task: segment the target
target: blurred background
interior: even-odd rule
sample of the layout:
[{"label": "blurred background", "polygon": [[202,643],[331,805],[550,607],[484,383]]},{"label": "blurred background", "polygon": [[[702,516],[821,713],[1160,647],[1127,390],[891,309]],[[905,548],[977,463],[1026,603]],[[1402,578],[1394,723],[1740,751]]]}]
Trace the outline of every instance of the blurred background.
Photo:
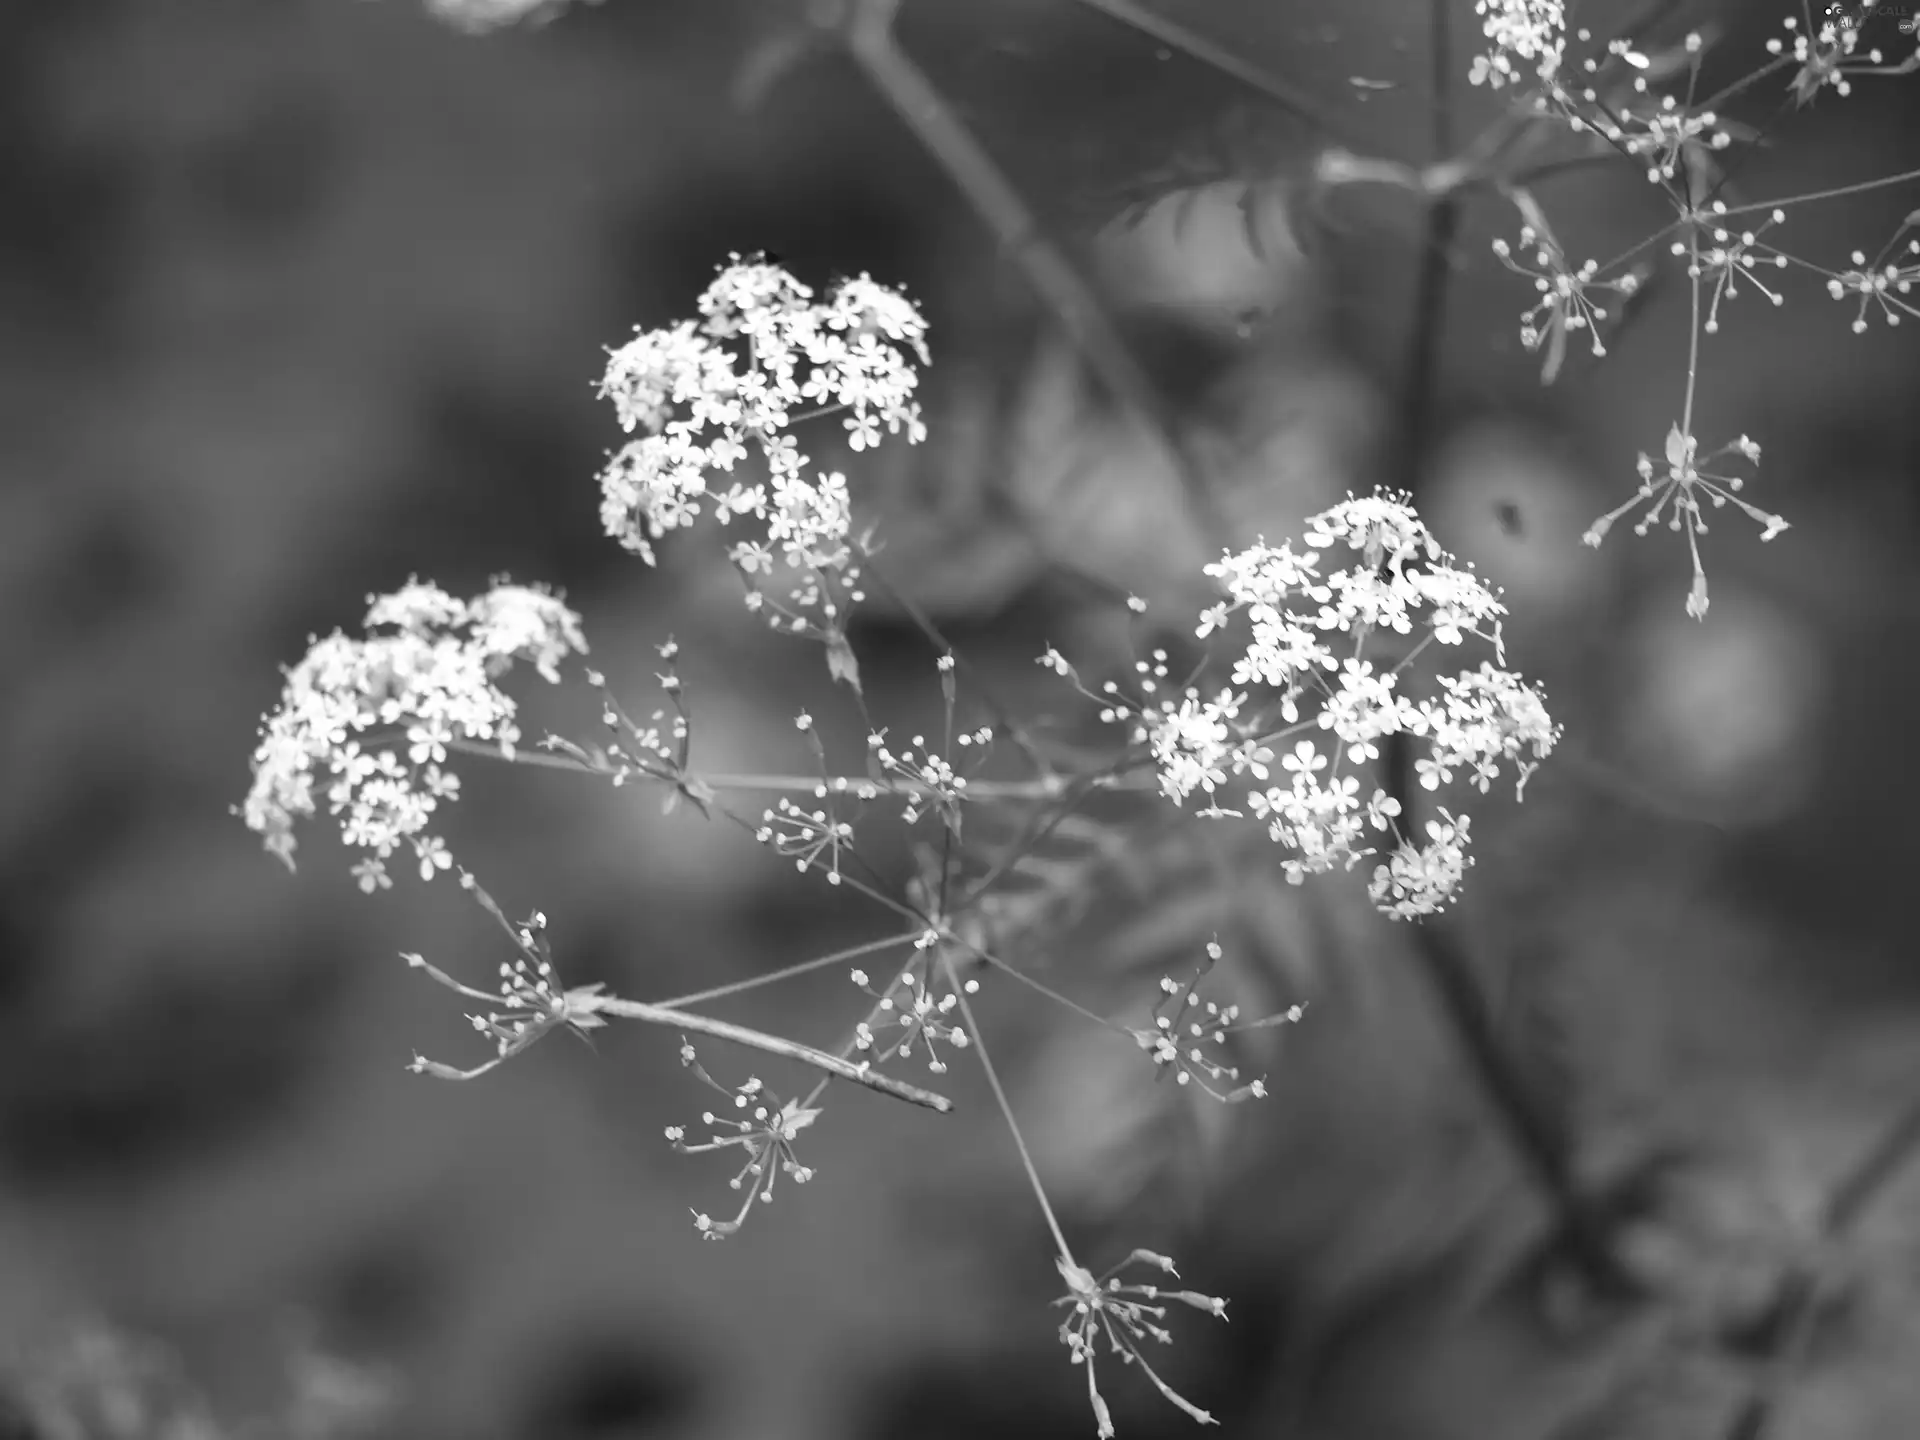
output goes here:
[{"label": "blurred background", "polygon": [[[1032,660],[1043,644],[1110,655],[1103,586],[1144,594],[1178,628],[1209,550],[1147,437],[1108,404],[985,228],[880,99],[786,0],[603,0],[540,26],[469,37],[404,0],[4,0],[0,14],[0,1313],[0,1436],[859,1437],[1090,1433],[1083,1393],[1055,1338],[1047,1238],[977,1074],[946,1076],[960,1112],[937,1120],[866,1094],[837,1096],[805,1156],[820,1174],[723,1245],[701,1244],[688,1210],[725,1208],[728,1167],[659,1139],[705,1106],[659,1032],[605,1031],[595,1052],[556,1040],[471,1086],[404,1074],[412,1050],[461,1061],[472,1033],[399,950],[476,979],[502,959],[499,933],[447,882],[362,897],[318,825],[289,877],[230,814],[282,665],[414,573],[472,595],[494,574],[564,586],[613,685],[649,710],[656,643],[678,636],[703,768],[807,770],[792,711],[859,743],[813,647],[769,640],[711,549],[669,545],[651,571],[599,535],[595,470],[620,433],[591,391],[606,345],[681,316],[728,252],[769,251],[813,285],[864,270],[917,296],[933,325],[927,444],[848,461],[858,507],[881,521],[888,569],[1023,713],[1064,703]],[[1246,1005],[1310,1010],[1256,1057],[1274,1097],[1226,1112],[1177,1105],[1125,1046],[990,984],[982,1014],[1064,1220],[1093,1254],[1144,1245],[1176,1255],[1195,1288],[1232,1297],[1231,1324],[1183,1323],[1162,1372],[1237,1435],[1502,1440],[1721,1435],[1755,1384],[1776,1385],[1775,1434],[1876,1439],[1919,1431],[1920,1185],[1896,1168],[1841,1245],[1821,1207],[1920,1091],[1920,975],[1909,939],[1920,633],[1916,326],[1849,333],[1851,313],[1804,279],[1781,311],[1745,293],[1704,348],[1698,424],[1707,446],[1746,430],[1767,448],[1752,497],[1795,527],[1766,548],[1737,516],[1707,538],[1711,617],[1685,618],[1686,549],[1666,532],[1578,545],[1679,413],[1686,287],[1665,273],[1599,364],[1579,344],[1551,390],[1516,335],[1529,290],[1487,248],[1519,221],[1489,194],[1466,213],[1446,317],[1439,436],[1420,461],[1422,506],[1441,539],[1507,589],[1512,662],[1544,683],[1569,740],[1516,805],[1477,802],[1478,865],[1451,925],[1473,960],[1502,1035],[1639,1257],[1683,1302],[1610,1307],[1573,1299],[1550,1263],[1545,1209],[1473,1085],[1405,941],[1339,879],[1293,891],[1262,870],[1133,878],[1034,959],[1089,1005],[1117,1004],[1220,928]],[[908,0],[899,38],[1107,297],[1250,540],[1381,480],[1394,440],[1421,214],[1398,190],[1311,184],[1323,130],[1071,0]],[[566,978],[649,999],[725,983],[884,933],[886,914],[803,878],[729,827],[573,776],[473,765],[448,836],[510,914],[545,910]],[[1427,158],[1425,8],[1400,0],[1177,0],[1165,13],[1309,93],[1339,127],[1404,160]],[[1735,161],[1733,199],[1793,194],[1912,167],[1920,118],[1911,76],[1793,112],[1776,76],[1733,106],[1771,138]],[[1571,172],[1537,191],[1574,259],[1611,256],[1664,223],[1653,187],[1623,167]],[[882,596],[856,637],[874,710],[903,729],[939,710],[929,650]],[[1780,244],[1827,261],[1880,245],[1916,203],[1911,185],[1794,210]],[[730,1000],[716,1013],[826,1044],[851,1017],[833,972]],[[1665,5],[1658,36],[1717,25],[1709,85],[1761,63],[1774,7]],[[1107,1387],[1124,1435],[1184,1434],[1190,1423],[1112,1365]],[[592,724],[578,688],[528,699],[528,727]],[[1783,1336],[1779,1295],[1818,1260],[1822,1298]],[[1479,90],[1460,95],[1463,134],[1497,113]]]}]

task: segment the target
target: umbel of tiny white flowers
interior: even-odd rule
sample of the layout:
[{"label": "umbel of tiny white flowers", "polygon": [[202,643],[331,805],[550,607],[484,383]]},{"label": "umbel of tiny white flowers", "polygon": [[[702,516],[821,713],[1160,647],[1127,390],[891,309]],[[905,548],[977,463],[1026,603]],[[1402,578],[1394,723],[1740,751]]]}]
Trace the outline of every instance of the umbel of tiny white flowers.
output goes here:
[{"label": "umbel of tiny white flowers", "polygon": [[[1253,776],[1245,807],[1288,852],[1280,865],[1292,884],[1375,853],[1363,845],[1369,831],[1395,835],[1399,862],[1376,866],[1369,889],[1379,910],[1398,919],[1437,912],[1451,901],[1466,864],[1464,818],[1438,835],[1429,826],[1430,854],[1399,832],[1400,802],[1378,786],[1363,800],[1359,776],[1341,771],[1377,760],[1384,737],[1402,732],[1428,740],[1428,755],[1416,764],[1423,787],[1435,789],[1461,771],[1485,794],[1505,763],[1513,765],[1520,785],[1557,742],[1558,733],[1536,688],[1491,662],[1440,680],[1438,697],[1415,700],[1398,692],[1400,663],[1381,670],[1361,655],[1374,637],[1422,635],[1421,642],[1457,647],[1471,634],[1502,654],[1499,618],[1506,612],[1491,590],[1441,548],[1404,495],[1382,493],[1348,500],[1308,520],[1305,551],[1260,543],[1206,567],[1228,597],[1201,615],[1196,634],[1204,640],[1244,610],[1250,622],[1249,642],[1233,661],[1231,684],[1273,692],[1268,701],[1230,688],[1208,702],[1190,685],[1183,696],[1127,703],[1110,682],[1101,718],[1128,722],[1157,765],[1164,793],[1177,804],[1197,788],[1212,795],[1232,777]],[[1268,784],[1274,753],[1264,742],[1313,726],[1330,733],[1325,747],[1302,737],[1278,761],[1286,780]],[[1349,567],[1323,574],[1322,554],[1345,550]],[[1148,668],[1140,686],[1151,697],[1163,669]],[[1238,815],[1215,800],[1202,815]],[[1345,634],[1349,653],[1337,656],[1332,643]],[[1303,720],[1303,704],[1315,701],[1319,714]]]},{"label": "umbel of tiny white flowers", "polygon": [[403,844],[413,847],[424,880],[453,863],[443,841],[426,830],[438,804],[458,798],[459,778],[443,767],[454,742],[486,742],[511,759],[519,739],[515,702],[496,684],[517,661],[529,661],[544,680],[557,684],[562,659],[587,650],[579,616],[546,590],[502,583],[469,602],[416,579],[395,593],[370,597],[363,640],[339,633],[314,642],[300,663],[287,671],[279,706],[266,717],[252,761],[253,785],[239,812],[274,855],[293,868],[295,822],[316,812],[316,783],[325,778],[329,811],[340,816],[344,843],[373,852],[353,868],[364,891],[390,886],[385,861]]},{"label": "umbel of tiny white flowers", "polygon": [[1051,1303],[1070,1310],[1057,1333],[1069,1350],[1071,1363],[1086,1367],[1089,1399],[1102,1440],[1115,1435],[1111,1414],[1099,1387],[1095,1365],[1100,1340],[1125,1365],[1137,1365],[1161,1395],[1193,1419],[1204,1424],[1215,1424],[1213,1416],[1180,1396],[1157,1374],[1140,1349],[1140,1342],[1149,1339],[1168,1345],[1174,1337],[1164,1324],[1170,1301],[1225,1319],[1227,1300],[1187,1290],[1167,1290],[1150,1283],[1126,1283],[1119,1274],[1133,1264],[1148,1264],[1178,1278],[1172,1259],[1146,1249],[1138,1249],[1098,1277],[1063,1254],[1056,1257],[1056,1265],[1069,1290]]},{"label": "umbel of tiny white flowers", "polygon": [[803,1106],[797,1099],[782,1100],[757,1077],[750,1077],[732,1091],[716,1082],[698,1061],[693,1046],[682,1037],[680,1056],[683,1064],[704,1084],[727,1099],[737,1114],[706,1112],[700,1117],[713,1133],[707,1143],[687,1143],[684,1126],[667,1126],[664,1135],[678,1153],[695,1154],[737,1147],[745,1153],[745,1164],[729,1183],[732,1189],[746,1191],[741,1207],[733,1220],[717,1220],[705,1212],[693,1211],[696,1229],[705,1239],[718,1240],[739,1231],[755,1204],[772,1202],[777,1175],[784,1170],[798,1185],[808,1182],[815,1172],[798,1161],[793,1147],[799,1133],[817,1118],[821,1109]]},{"label": "umbel of tiny white flowers", "polygon": [[407,1069],[451,1080],[470,1080],[488,1072],[527,1049],[552,1030],[563,1027],[580,1036],[607,1023],[594,1009],[601,982],[569,990],[560,988],[553,965],[545,915],[537,911],[518,927],[508,920],[493,898],[464,870],[459,881],[498,922],[521,952],[517,960],[501,963],[499,990],[491,994],[462,984],[415,953],[402,954],[410,966],[423,970],[434,980],[461,995],[495,1007],[485,1013],[468,1016],[475,1030],[494,1041],[496,1058],[463,1070],[416,1054]]},{"label": "umbel of tiny white flowers", "polygon": [[1589,547],[1598,547],[1615,521],[1644,503],[1647,508],[1633,528],[1642,537],[1665,515],[1669,530],[1686,533],[1694,574],[1686,606],[1689,616],[1703,620],[1708,610],[1708,588],[1697,537],[1709,529],[1700,501],[1702,494],[1716,510],[1732,503],[1764,527],[1761,539],[1768,542],[1790,526],[1782,517],[1759,510],[1738,495],[1745,482],[1741,476],[1707,470],[1701,467],[1723,456],[1738,456],[1757,466],[1762,447],[1744,434],[1703,457],[1697,455],[1697,441],[1677,424],[1670,429],[1665,448],[1665,474],[1656,478],[1655,461],[1643,452],[1636,463],[1642,484],[1635,495],[1595,521],[1582,538]]},{"label": "umbel of tiny white flowers", "polygon": [[[764,525],[764,537],[740,540],[727,553],[747,584],[747,604],[781,630],[824,640],[833,673],[858,688],[857,672],[844,639],[845,611],[860,599],[858,560],[866,544],[853,536],[846,478],[836,472],[805,478],[809,463],[790,430],[802,419],[839,413],[855,452],[877,446],[884,431],[918,442],[926,432],[913,396],[919,378],[913,362],[928,363],[924,320],[908,299],[864,276],[842,282],[824,299],[773,263],[736,256],[698,301],[702,319],[642,333],[611,352],[599,392],[613,401],[624,430],[645,432],[613,456],[602,473],[602,524],[624,547],[653,563],[652,541],[694,523],[708,505],[722,527],[750,517]],[[728,478],[756,452],[764,463],[766,481]],[[779,561],[785,594],[769,594],[761,584],[774,576]]]},{"label": "umbel of tiny white flowers", "polygon": [[1565,43],[1565,20],[1563,0],[1476,0],[1475,10],[1482,18],[1482,29],[1491,49],[1474,57],[1469,73],[1470,84],[1499,88],[1528,74],[1543,80],[1550,80],[1562,61]]}]

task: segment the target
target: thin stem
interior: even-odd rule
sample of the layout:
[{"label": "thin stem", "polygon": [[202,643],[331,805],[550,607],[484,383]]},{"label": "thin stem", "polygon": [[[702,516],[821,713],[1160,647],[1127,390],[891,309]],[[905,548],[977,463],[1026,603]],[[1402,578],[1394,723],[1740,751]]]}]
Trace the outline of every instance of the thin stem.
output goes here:
[{"label": "thin stem", "polygon": [[[995,688],[981,675],[977,666],[960,654],[921,607],[891,582],[883,572],[869,560],[866,566],[867,575],[882,587],[933,647],[949,657],[961,668],[993,715],[995,721],[1041,774],[1037,783],[1043,787],[1052,783],[1052,770],[1039,748],[1013,711],[1002,699]],[[947,748],[951,750],[951,731]]]},{"label": "thin stem", "polygon": [[[1349,137],[1314,98],[1222,46],[1173,21],[1153,13],[1129,0],[1078,0],[1082,4],[1222,74],[1313,125],[1321,134],[1351,146],[1358,137]],[[1372,144],[1353,147],[1379,151]]]},{"label": "thin stem", "polygon": [[577,1009],[700,1033],[812,1066],[831,1077],[840,1078],[941,1113],[951,1112],[953,1105],[946,1097],[879,1073],[869,1065],[855,1065],[844,1059],[793,1041],[725,1021],[668,1007],[603,995],[579,996],[574,1002]]},{"label": "thin stem", "polygon": [[755,989],[912,941],[922,932],[916,930],[885,937],[780,968],[771,972],[713,988],[656,1002],[661,1007],[678,1008],[722,998]]},{"label": "thin stem", "polygon": [[968,1026],[974,1049],[1013,1139],[1032,1189],[1061,1257],[1070,1265],[1077,1264],[1042,1184],[1036,1166],[987,1049],[983,1033],[954,970],[950,952],[942,951],[941,960],[951,990],[958,1000],[961,1013]]},{"label": "thin stem", "polygon": [[[511,756],[504,754],[497,744],[454,737],[443,742],[448,750],[512,764],[557,769],[586,774],[612,773],[610,768],[604,772],[570,756],[518,746]],[[369,737],[364,743],[370,747],[398,742],[405,738],[399,731],[390,735]]]},{"label": "thin stem", "polygon": [[[765,774],[699,773],[688,776],[717,790],[752,790],[814,793],[824,782],[830,793],[855,794],[871,786],[882,794],[909,796],[929,796],[936,793],[934,787],[901,776],[877,780],[864,776],[806,777]],[[1044,776],[1022,781],[968,780],[967,799],[994,800],[1055,798],[1064,793],[1064,782],[1057,778]]]},{"label": "thin stem", "polygon": [[970,944],[961,941],[965,948],[987,964],[1065,1008],[1102,1027],[1126,1034],[1132,1034],[1127,1028],[1112,1020],[1100,1015],[1032,977],[998,956]]},{"label": "thin stem", "polygon": [[1729,207],[1725,211],[1717,212],[1715,218],[1769,210],[1861,193],[1903,183],[1920,180],[1920,168],[1893,175],[1843,186],[1781,198]]},{"label": "thin stem", "polygon": [[1703,111],[1716,111],[1722,108],[1727,102],[1763,79],[1788,65],[1796,63],[1788,56],[1781,56],[1756,69],[1740,79],[1732,82],[1702,102],[1698,108]]},{"label": "thin stem", "polygon": [[1698,226],[1696,222],[1688,226],[1690,317],[1689,348],[1681,430],[1683,436],[1691,439],[1693,432],[1693,416],[1696,394],[1701,322],[1701,293],[1703,276],[1700,264]]},{"label": "thin stem", "polygon": [[1046,239],[1032,211],[976,138],[962,125],[946,101],[896,43],[889,28],[896,0],[863,0],[846,30],[847,47],[857,66],[951,179],[1024,273],[1097,375],[1121,403],[1143,419],[1177,475],[1190,511],[1209,545],[1227,547],[1232,532],[1206,472],[1176,437],[1177,432],[1168,407],[1119,334],[1101,302],[1058,247]]},{"label": "thin stem", "polygon": [[[928,785],[899,776],[877,780],[867,776],[808,776],[768,773],[688,772],[684,782],[703,784],[717,791],[752,791],[814,794],[824,783],[831,793],[857,794],[870,788],[884,795],[922,796],[934,793]],[[504,756],[495,744],[456,738],[444,742],[449,750],[513,764],[557,769],[579,774],[610,776],[619,773],[618,767],[588,765],[572,757],[524,747],[518,748],[512,757]],[[984,800],[1032,800],[1057,798],[1065,793],[1067,782],[1057,776],[1041,776],[1025,781],[969,780],[968,798]],[[1112,789],[1152,788],[1151,776],[1130,785],[1117,779],[1105,783]],[[670,776],[642,769],[645,778],[664,783],[675,783]],[[402,739],[397,733],[391,737],[377,737],[366,742],[371,745]]]},{"label": "thin stem", "polygon": [[1597,267],[1596,273],[1605,275],[1646,248],[1657,244],[1686,223],[1684,219],[1676,219],[1611,258]]}]

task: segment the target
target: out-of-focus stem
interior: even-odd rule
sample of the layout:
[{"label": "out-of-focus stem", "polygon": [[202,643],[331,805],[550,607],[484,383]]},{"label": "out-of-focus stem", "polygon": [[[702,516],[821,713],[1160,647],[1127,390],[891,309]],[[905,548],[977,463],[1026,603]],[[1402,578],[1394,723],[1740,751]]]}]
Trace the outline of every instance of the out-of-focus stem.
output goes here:
[{"label": "out-of-focus stem", "polygon": [[[1445,928],[1431,922],[1415,922],[1411,937],[1421,968],[1483,1094],[1520,1159],[1553,1206],[1566,1248],[1590,1283],[1608,1294],[1632,1288],[1603,1224],[1575,1185],[1567,1138],[1539,1104],[1500,1043],[1472,965]],[[1463,194],[1455,188],[1433,196],[1428,205],[1402,390],[1403,422],[1399,484],[1415,495],[1425,459],[1435,438],[1440,354],[1444,334],[1449,271],[1461,217]],[[1452,149],[1451,73],[1452,49],[1448,0],[1430,0],[1430,121],[1437,162],[1444,162]],[[1386,787],[1409,818],[1416,789],[1412,738],[1403,732],[1388,736],[1384,752]]]},{"label": "out-of-focus stem", "polygon": [[[1818,1274],[1799,1274],[1789,1279],[1772,1319],[1762,1357],[1764,1364],[1763,1375],[1737,1410],[1726,1432],[1726,1440],[1764,1440],[1774,1413],[1810,1348],[1824,1287]],[[1848,1236],[1872,1204],[1920,1153],[1920,1101],[1902,1111],[1848,1173],[1836,1183],[1822,1212],[1819,1235],[1822,1248],[1830,1249]]]}]

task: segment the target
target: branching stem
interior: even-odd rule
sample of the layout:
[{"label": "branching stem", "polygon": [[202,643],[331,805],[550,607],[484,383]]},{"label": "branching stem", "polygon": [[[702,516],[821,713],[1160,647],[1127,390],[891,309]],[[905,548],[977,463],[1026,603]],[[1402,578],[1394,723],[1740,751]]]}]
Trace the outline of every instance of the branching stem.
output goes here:
[{"label": "branching stem", "polygon": [[725,1021],[668,1007],[603,995],[577,997],[572,1003],[579,1009],[702,1034],[803,1063],[833,1076],[945,1114],[954,1107],[946,1097],[885,1075],[872,1068],[793,1041]]}]

